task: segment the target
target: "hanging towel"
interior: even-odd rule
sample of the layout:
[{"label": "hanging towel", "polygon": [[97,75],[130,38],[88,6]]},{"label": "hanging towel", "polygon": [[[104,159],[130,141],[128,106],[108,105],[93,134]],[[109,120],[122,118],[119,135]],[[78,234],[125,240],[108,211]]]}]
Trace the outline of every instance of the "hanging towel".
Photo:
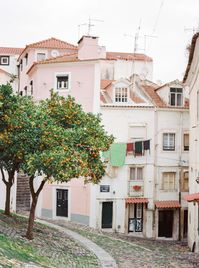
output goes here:
[{"label": "hanging towel", "polygon": [[144,150],[150,150],[150,140],[145,140],[144,143]]},{"label": "hanging towel", "polygon": [[126,151],[126,147],[127,147],[126,143],[115,143],[111,145],[110,150],[110,162],[112,166],[117,166],[115,167],[123,166],[125,163]]},{"label": "hanging towel", "polygon": [[135,155],[142,155],[143,151],[143,142],[141,141],[137,141],[139,142],[135,142]]},{"label": "hanging towel", "polygon": [[103,157],[105,161],[109,161],[110,159],[110,150],[106,150],[108,151],[103,151],[102,153],[102,157]]},{"label": "hanging towel", "polygon": [[127,153],[135,151],[134,150],[134,143],[127,143],[127,147],[126,151]]}]

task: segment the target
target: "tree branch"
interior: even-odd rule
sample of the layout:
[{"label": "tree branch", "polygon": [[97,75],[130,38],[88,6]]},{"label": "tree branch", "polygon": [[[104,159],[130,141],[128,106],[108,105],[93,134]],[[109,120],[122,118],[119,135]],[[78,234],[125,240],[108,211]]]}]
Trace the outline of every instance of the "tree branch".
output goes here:
[{"label": "tree branch", "polygon": [[42,181],[36,193],[37,197],[38,196],[43,188],[45,183],[46,183],[46,180],[42,180]]},{"label": "tree branch", "polygon": [[3,182],[7,185],[8,185],[8,182],[6,181],[4,172],[2,166],[0,169],[1,169],[2,179]]},{"label": "tree branch", "polygon": [[29,181],[30,191],[33,198],[35,195],[34,187],[33,183],[34,179],[34,175],[32,175],[33,176],[30,176]]}]

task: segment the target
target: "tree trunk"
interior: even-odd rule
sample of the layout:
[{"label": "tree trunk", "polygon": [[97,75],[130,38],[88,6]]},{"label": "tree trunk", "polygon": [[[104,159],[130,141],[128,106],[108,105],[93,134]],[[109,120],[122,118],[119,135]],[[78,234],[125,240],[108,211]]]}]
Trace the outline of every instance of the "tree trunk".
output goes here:
[{"label": "tree trunk", "polygon": [[6,194],[5,207],[4,214],[8,216],[12,215],[10,213],[10,206],[11,192],[11,188],[14,182],[14,179],[15,171],[13,170],[9,172],[8,173],[9,177],[8,175],[8,181],[6,180],[5,175],[3,168],[2,166],[1,168],[2,180],[4,183],[6,187]]},{"label": "tree trunk", "polygon": [[29,216],[28,225],[27,231],[26,233],[26,237],[30,240],[34,239],[33,238],[33,230],[35,215],[35,211],[38,199],[39,198],[35,195],[33,199],[32,197],[32,202]]},{"label": "tree trunk", "polygon": [[12,183],[8,182],[6,185],[6,196],[5,205],[5,209],[4,214],[8,216],[10,216],[10,205],[11,191]]},{"label": "tree trunk", "polygon": [[37,191],[35,193],[34,186],[34,176],[30,176],[29,180],[29,184],[32,198],[32,202],[29,216],[28,225],[27,229],[26,236],[29,240],[32,240],[33,238],[33,231],[35,216],[35,211],[39,195],[43,188],[46,181],[43,180],[40,185]]}]

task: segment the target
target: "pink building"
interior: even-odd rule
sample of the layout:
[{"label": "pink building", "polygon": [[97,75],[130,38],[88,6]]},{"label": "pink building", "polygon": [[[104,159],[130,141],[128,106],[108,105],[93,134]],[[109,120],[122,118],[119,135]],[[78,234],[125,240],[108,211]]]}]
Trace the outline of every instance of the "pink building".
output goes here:
[{"label": "pink building", "polygon": [[[124,53],[114,52],[106,52],[105,47],[99,46],[97,37],[87,36],[83,36],[79,41],[77,46],[68,43],[54,38],[52,38],[26,46],[20,55],[19,60],[19,90],[20,94],[32,95],[36,101],[50,97],[50,90],[53,89],[61,95],[66,96],[69,94],[75,97],[76,101],[83,106],[84,110],[88,112],[98,113],[100,110],[100,83],[102,79],[117,79],[121,77],[128,77],[132,72],[144,75],[147,78],[152,79],[152,59],[143,54]],[[95,208],[92,203],[95,194],[91,185],[84,185],[83,180],[78,179],[74,179],[66,184],[52,184],[46,185],[38,203],[37,215],[44,218],[63,219],[68,219],[93,226],[91,216]],[[20,211],[20,206],[16,208]]]}]

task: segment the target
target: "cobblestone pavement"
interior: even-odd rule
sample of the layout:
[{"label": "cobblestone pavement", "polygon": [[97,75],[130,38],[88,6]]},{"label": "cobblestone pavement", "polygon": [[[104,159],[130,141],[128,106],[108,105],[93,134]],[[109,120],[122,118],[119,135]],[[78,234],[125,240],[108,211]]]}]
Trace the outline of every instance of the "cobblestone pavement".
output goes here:
[{"label": "cobblestone pavement", "polygon": [[91,228],[77,224],[69,222],[60,223],[56,222],[57,223],[81,234],[97,244],[107,251],[116,261],[119,268],[140,268],[138,267],[147,268],[194,268],[199,267],[199,254],[194,253],[190,252],[187,246],[183,243],[171,241],[159,241],[148,239],[137,238],[130,236],[121,235],[114,233],[105,233],[99,230],[95,230]]},{"label": "cobblestone pavement", "polygon": [[35,223],[34,232],[35,238],[31,242],[24,237],[27,225],[27,219],[16,216],[8,217],[0,213],[0,268],[57,268],[96,268],[100,266],[97,258],[95,255],[80,244],[69,237],[65,232],[57,231],[57,229],[51,228],[44,225]]}]

